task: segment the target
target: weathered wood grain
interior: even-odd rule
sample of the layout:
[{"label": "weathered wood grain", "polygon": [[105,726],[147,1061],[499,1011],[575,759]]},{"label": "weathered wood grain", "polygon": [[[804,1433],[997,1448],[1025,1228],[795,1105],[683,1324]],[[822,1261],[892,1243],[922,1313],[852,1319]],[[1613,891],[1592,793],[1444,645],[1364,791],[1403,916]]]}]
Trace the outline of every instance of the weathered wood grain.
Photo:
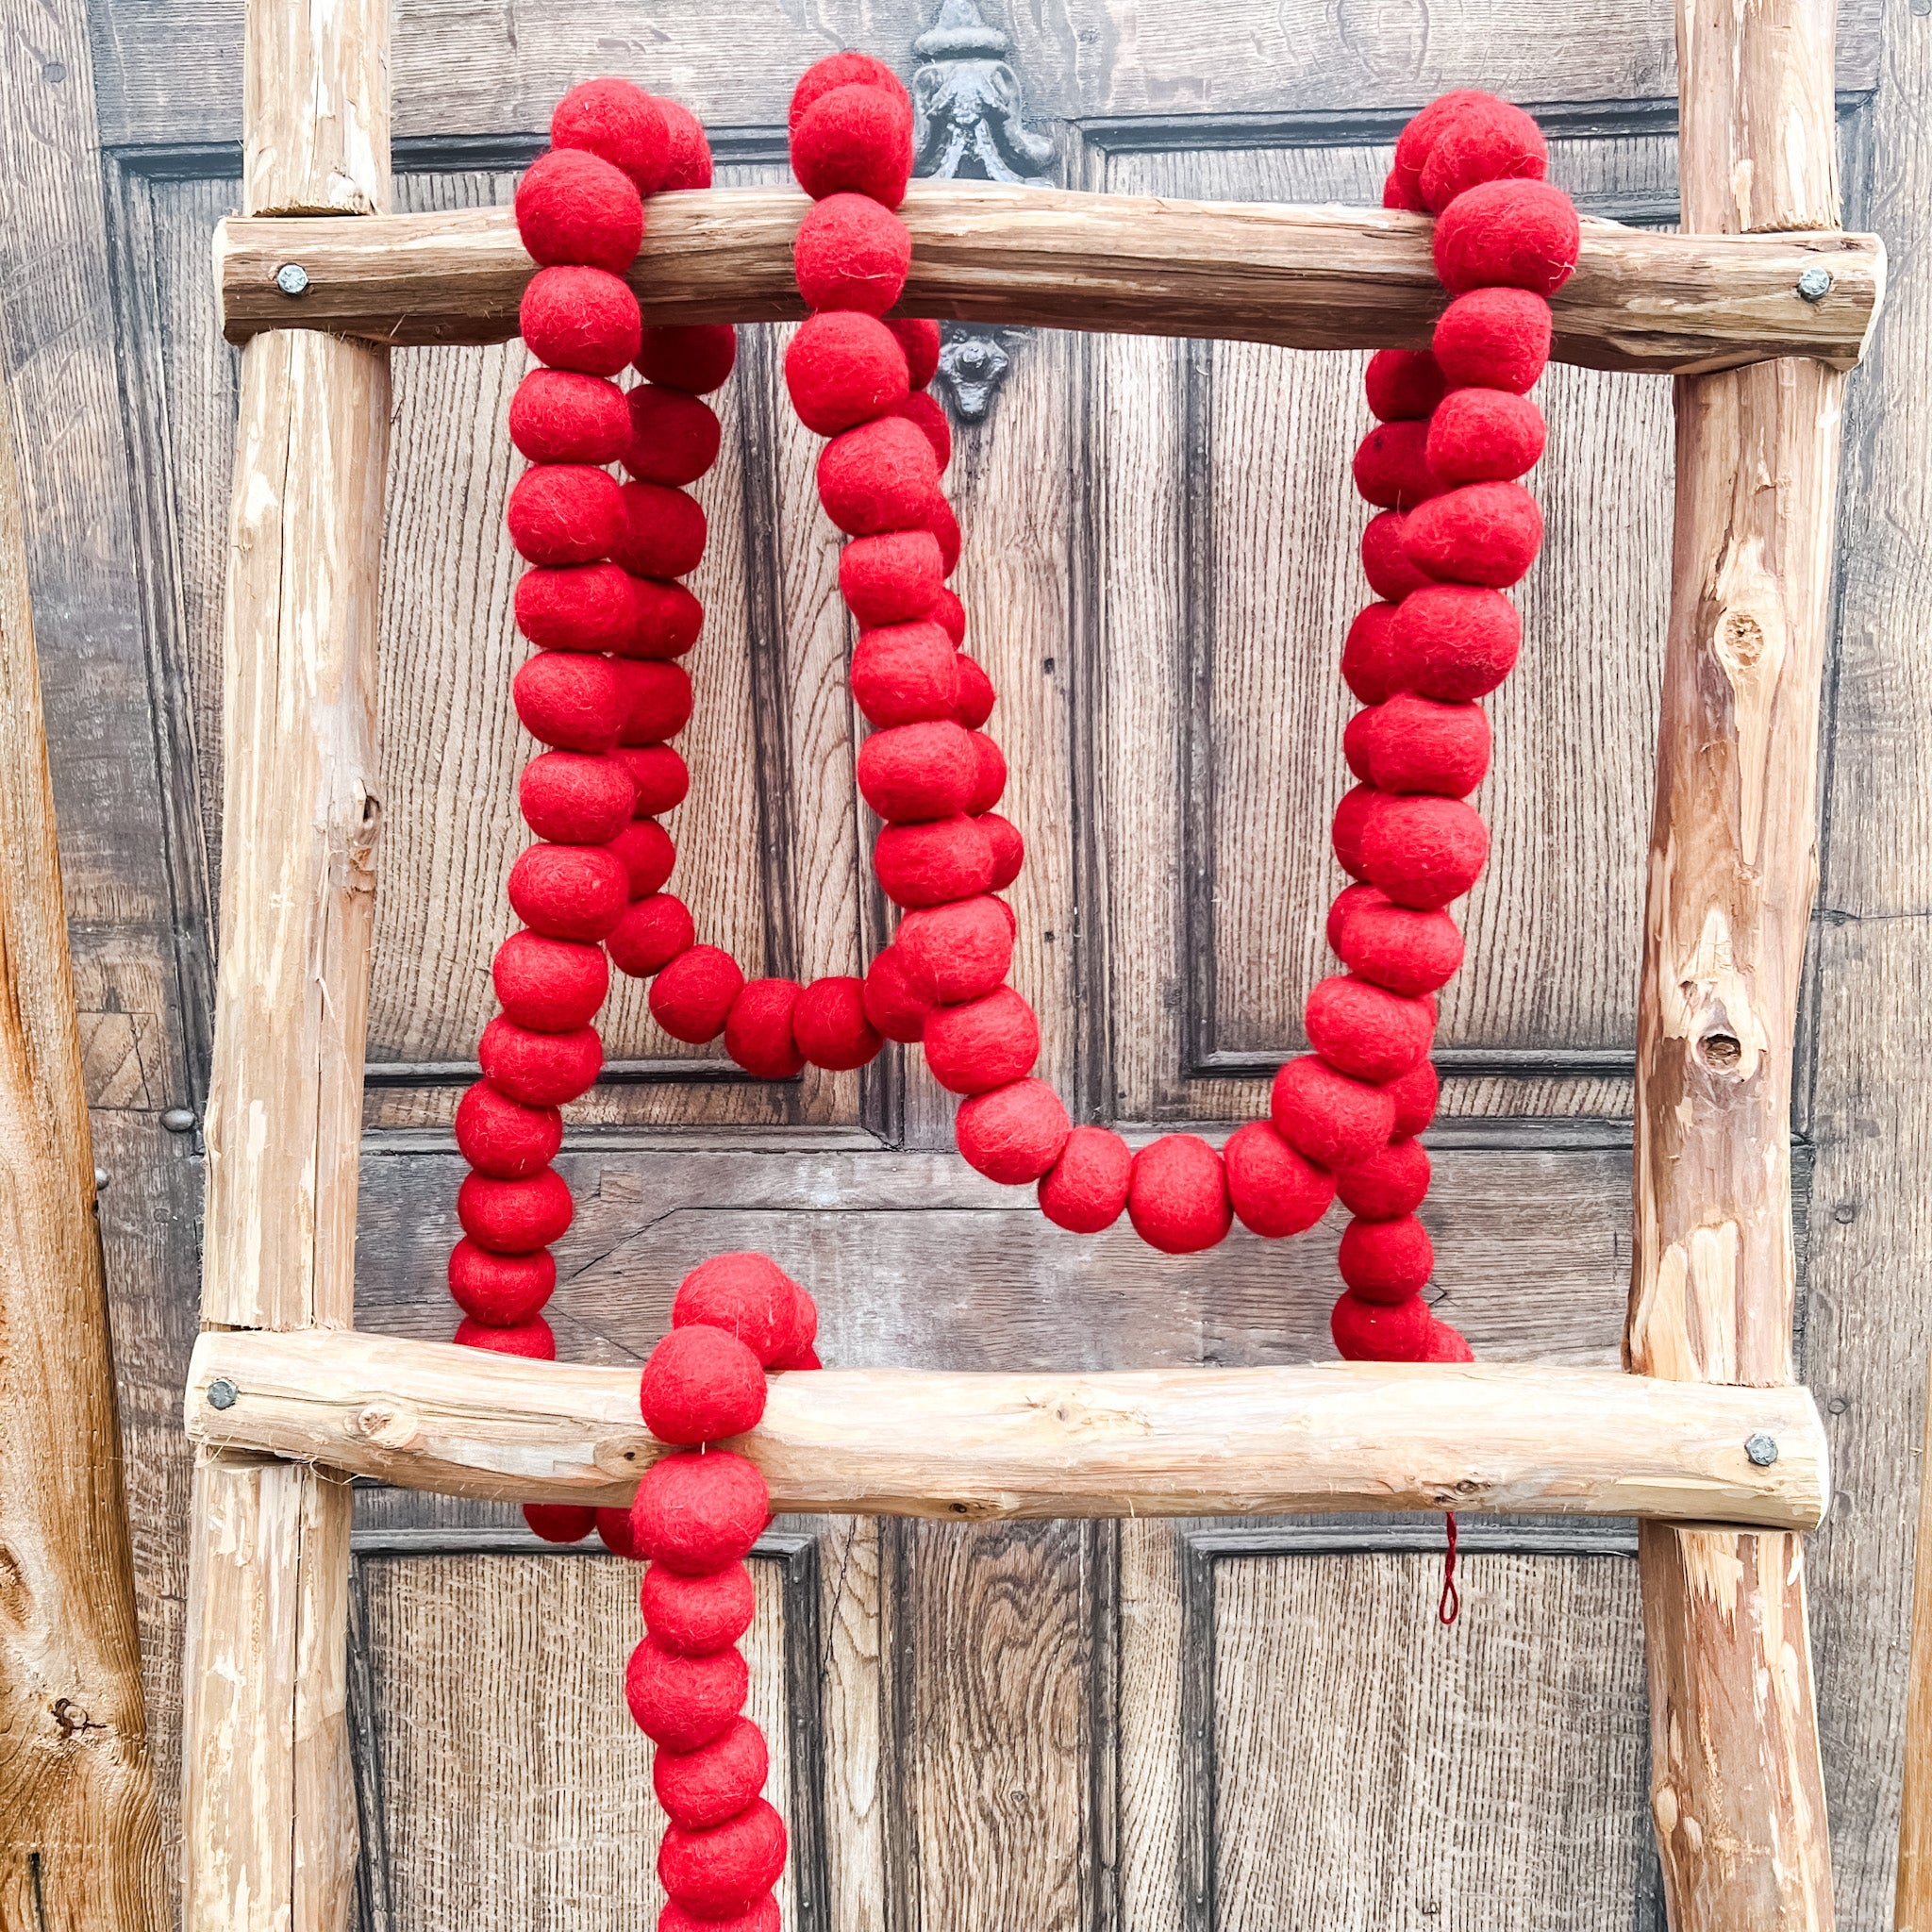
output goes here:
[{"label": "weathered wood grain", "polygon": [[[1400,210],[1174,202],[987,183],[915,182],[900,212],[914,240],[904,311],[990,323],[1246,340],[1308,349],[1424,345],[1445,299],[1429,253],[1430,219]],[[1577,271],[1553,300],[1558,359],[1604,368],[1682,374],[1802,353],[1848,368],[1861,356],[1884,284],[1883,246],[1872,236],[1667,234],[1586,220]],[[518,300],[536,267],[518,242],[512,211],[499,208],[442,218],[225,220],[214,244],[226,336],[239,342],[266,328],[321,328],[397,345],[498,341],[515,333]],[[654,197],[644,242],[628,275],[649,323],[765,322],[801,315],[791,246],[807,204],[794,190],[712,190]],[[1800,297],[1798,277],[1819,266],[1832,278],[1822,301]],[[307,271],[306,290],[291,298],[275,278],[291,261]]]},{"label": "weathered wood grain", "polygon": [[1924,1932],[1932,1924],[1932,1401],[1926,1403],[1927,1427],[1921,1450],[1921,1489],[1917,1517],[1917,1543],[1905,1729],[1906,1743],[1900,1803],[1897,1886],[1893,1924],[1896,1932]]},{"label": "weathered wood grain", "polygon": [[379,213],[389,208],[391,151],[388,5],[373,9],[361,0],[325,0],[296,7],[278,0],[247,0],[243,45],[244,204],[252,214]]}]

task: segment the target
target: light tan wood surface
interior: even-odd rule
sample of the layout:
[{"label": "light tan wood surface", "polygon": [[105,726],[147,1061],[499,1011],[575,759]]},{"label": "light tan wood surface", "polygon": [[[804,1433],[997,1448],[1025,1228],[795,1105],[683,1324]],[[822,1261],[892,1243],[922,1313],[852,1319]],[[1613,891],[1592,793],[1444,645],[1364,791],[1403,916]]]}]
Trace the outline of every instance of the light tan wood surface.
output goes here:
[{"label": "light tan wood surface", "polygon": [[1909,1674],[1906,1710],[1894,1932],[1927,1932],[1932,1926],[1932,1368],[1928,1368],[1926,1410],[1921,1451],[1916,1563],[1911,1607]]}]

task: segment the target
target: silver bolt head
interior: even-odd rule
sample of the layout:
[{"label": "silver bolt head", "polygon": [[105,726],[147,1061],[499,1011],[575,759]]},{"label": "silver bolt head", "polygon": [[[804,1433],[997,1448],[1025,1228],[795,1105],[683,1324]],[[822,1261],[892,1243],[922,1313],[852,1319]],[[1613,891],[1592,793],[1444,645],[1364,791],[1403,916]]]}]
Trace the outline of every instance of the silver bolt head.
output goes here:
[{"label": "silver bolt head", "polygon": [[207,1392],[208,1403],[215,1408],[225,1410],[234,1406],[239,1396],[239,1389],[233,1381],[226,1377],[218,1377],[209,1384]]},{"label": "silver bolt head", "polygon": [[277,268],[275,278],[275,285],[285,296],[297,297],[304,293],[308,286],[308,278],[306,269],[298,262],[288,262]]},{"label": "silver bolt head", "polygon": [[165,1109],[159,1117],[162,1127],[171,1134],[184,1134],[193,1129],[196,1124],[196,1117],[192,1109],[181,1106]]},{"label": "silver bolt head", "polygon": [[1833,278],[1829,271],[1821,266],[1812,266],[1804,271],[1796,284],[1797,291],[1806,302],[1814,304],[1824,300],[1833,288]]},{"label": "silver bolt head", "polygon": [[109,1176],[104,1169],[96,1167],[94,1171],[94,1182],[97,1193],[106,1191],[109,1183]]},{"label": "silver bolt head", "polygon": [[1747,1457],[1754,1465],[1760,1467],[1768,1467],[1776,1462],[1779,1455],[1779,1449],[1775,1441],[1766,1434],[1757,1433],[1748,1438],[1744,1445]]}]

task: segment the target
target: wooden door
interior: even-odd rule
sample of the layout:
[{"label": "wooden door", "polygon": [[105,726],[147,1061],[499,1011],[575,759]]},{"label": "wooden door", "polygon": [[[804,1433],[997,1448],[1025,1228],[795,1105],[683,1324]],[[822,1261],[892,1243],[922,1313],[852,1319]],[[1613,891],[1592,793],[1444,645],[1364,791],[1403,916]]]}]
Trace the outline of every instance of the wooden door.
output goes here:
[{"label": "wooden door", "polygon": [[[1466,1524],[1461,1622],[1437,1624],[1437,1525],[1367,1519],[998,1526],[782,1520],[761,1546],[755,1706],[796,1854],[785,1882],[789,1924],[844,1932],[1660,1926],[1633,1534],[1616,1526]],[[1219,1129],[1263,1108],[1323,970],[1326,811],[1343,783],[1336,658],[1361,598],[1347,459],[1363,425],[1358,357],[950,325],[941,384],[958,441],[950,486],[969,537],[961,587],[1028,845],[1014,976],[1042,1020],[1043,1069],[1086,1118]],[[193,1322],[199,1174],[218,881],[220,622],[236,361],[220,341],[208,271],[210,225],[236,202],[241,0],[8,0],[6,311],[105,1205],[157,1748],[172,1783],[178,1709],[186,1463],[177,1402]],[[784,180],[784,103],[820,53],[859,44],[885,57],[937,108],[922,164],[1126,193],[1373,202],[1402,121],[1420,102],[1479,84],[1539,106],[1555,174],[1592,214],[1675,219],[1671,10],[1663,0],[1585,0],[1554,13],[1467,0],[402,0],[392,61],[402,208],[500,202],[571,82],[602,71],[677,94],[710,125],[724,184]],[[1495,707],[1491,871],[1467,907],[1472,961],[1445,1003],[1432,1203],[1444,1307],[1481,1356],[1607,1365],[1616,1359],[1628,1267],[1632,1039],[1668,540],[1670,397],[1660,381],[1553,371],[1541,474],[1551,538],[1524,595],[1528,645]],[[1155,1257],[1124,1231],[1087,1240],[1047,1226],[1030,1198],[984,1184],[953,1155],[949,1105],[916,1062],[767,1085],[659,1035],[629,987],[611,1013],[610,1076],[578,1110],[564,1164],[579,1204],[554,1316],[562,1351],[579,1359],[638,1360],[706,1254],[767,1249],[809,1283],[829,1362],[996,1368],[1272,1362],[1326,1356],[1335,1227],[1283,1247],[1240,1234],[1210,1257]],[[1932,1234],[1905,1152],[1924,1144],[1931,811],[1915,748],[1932,708],[1916,668],[1923,555],[1907,534],[1928,408],[1925,275],[1908,249],[1874,369],[1855,379],[1823,907],[1795,1124],[1807,1248],[1805,1361],[1833,1420],[1846,1492],[1816,1566],[1822,1704],[1846,1924],[1889,1909],[1919,1361],[1932,1316]],[[636,1637],[635,1571],[532,1542],[513,1512],[374,1489],[358,1495],[350,1672],[370,1932],[651,1923],[654,1806],[619,1688]],[[382,664],[384,814],[361,1223],[358,1323],[391,1333],[445,1336],[442,1270],[459,1170],[447,1124],[490,1008],[518,828],[504,428],[517,347],[401,352],[397,363]],[[856,971],[882,941],[884,909],[864,866],[835,546],[812,496],[812,443],[790,420],[775,330],[746,329],[714,473],[689,743],[697,786],[674,825],[701,932],[756,969],[801,975]],[[1928,207],[1932,144],[1912,105],[1932,65],[1932,21],[1849,0],[1840,80],[1853,221],[1899,245]]]}]

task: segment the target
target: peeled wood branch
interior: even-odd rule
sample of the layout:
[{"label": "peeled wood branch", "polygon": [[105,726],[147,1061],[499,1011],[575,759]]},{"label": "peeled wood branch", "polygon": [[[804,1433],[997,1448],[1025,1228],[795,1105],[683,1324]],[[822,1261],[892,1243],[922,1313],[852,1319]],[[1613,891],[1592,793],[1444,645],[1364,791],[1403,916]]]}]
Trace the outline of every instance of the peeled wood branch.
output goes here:
[{"label": "peeled wood branch", "polygon": [[[1431,264],[1428,220],[1404,211],[1186,202],[954,182],[915,182],[902,211],[914,239],[904,312],[986,322],[1130,333],[1249,340],[1311,350],[1423,345],[1444,299]],[[1884,287],[1885,253],[1877,238],[1834,231],[1743,236],[1671,235],[1586,221],[1579,270],[1555,301],[1558,359],[1606,369],[1684,374],[1799,354],[1847,369],[1862,357]],[[226,220],[216,233],[215,260],[225,334],[236,342],[273,328],[311,327],[398,344],[493,341],[514,336],[520,293],[534,271],[508,207],[405,216]],[[807,202],[791,191],[749,188],[657,196],[631,279],[650,323],[775,321],[803,313],[792,278],[791,243]],[[1830,283],[1818,300],[1798,293],[1800,276],[1822,268]],[[291,262],[308,276],[301,294],[285,294],[275,278]]]},{"label": "peeled wood branch", "polygon": [[[1290,1367],[1091,1374],[963,1374],[896,1370],[830,1371],[774,1377],[762,1425],[738,1445],[761,1467],[778,1510],[923,1516],[961,1520],[1416,1509],[1678,1517],[1808,1530],[1821,1520],[1828,1495],[1824,1432],[1807,1391],[1686,1386],[1613,1373],[1484,1365],[1464,1368],[1325,1364]],[[188,1432],[205,1446],[312,1461],[409,1488],[511,1501],[624,1502],[661,1449],[639,1419],[637,1370],[534,1362],[432,1342],[313,1329],[306,1332],[207,1332],[196,1344],[186,1405]]]}]

